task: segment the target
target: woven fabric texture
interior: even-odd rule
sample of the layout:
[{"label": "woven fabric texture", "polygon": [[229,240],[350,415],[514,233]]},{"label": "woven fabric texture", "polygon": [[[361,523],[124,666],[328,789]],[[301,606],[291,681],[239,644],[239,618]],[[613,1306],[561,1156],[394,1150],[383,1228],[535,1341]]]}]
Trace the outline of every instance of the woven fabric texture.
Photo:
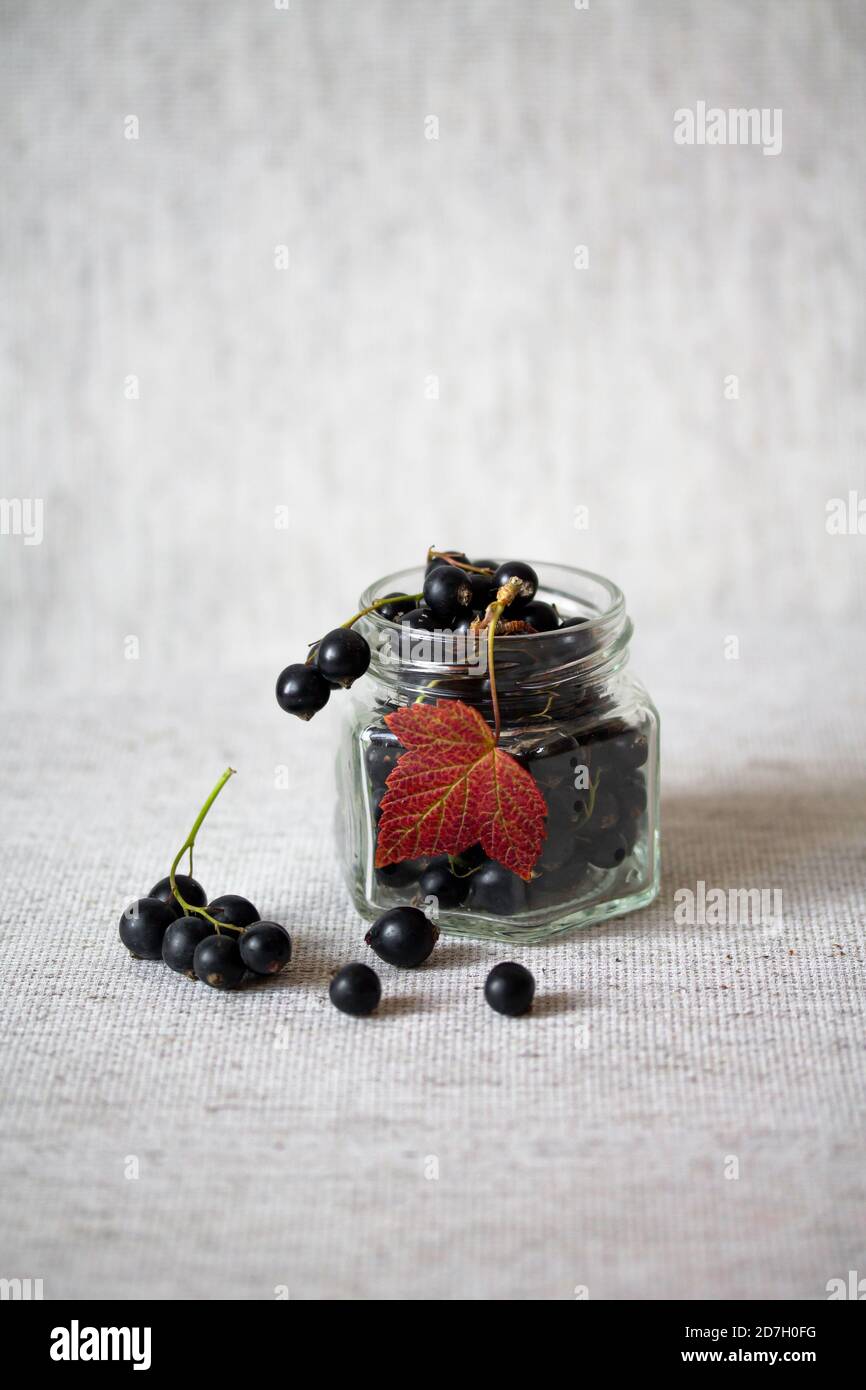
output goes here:
[{"label": "woven fabric texture", "polygon": [[[130,687],[112,698],[34,703],[26,691],[6,707],[2,806],[3,977],[2,1275],[44,1279],[45,1295],[267,1298],[509,1298],[826,1297],[826,1281],[866,1267],[864,1228],[863,824],[866,807],[861,689],[865,642],[854,632],[834,633],[820,664],[805,668],[801,637],[743,636],[739,662],[661,633],[645,643],[645,674],[663,712],[663,891],[653,908],[541,948],[446,940],[416,973],[380,967],[384,998],[377,1017],[356,1021],[338,1014],[326,999],[329,973],[346,959],[371,959],[335,868],[331,842],[334,708],[304,727],[272,706],[270,671],[153,694]],[[195,868],[210,892],[241,891],[294,932],[296,957],[284,976],[259,988],[224,996],[125,954],[115,927],[124,902],[162,876],[202,797],[228,761],[238,768],[203,831]],[[702,880],[709,886],[779,889],[784,903],[782,927],[675,925],[674,892]],[[528,962],[539,984],[532,1015],[514,1021],[494,1015],[482,1001],[484,972],[503,956]],[[291,767],[291,789],[276,789],[275,767]]]}]

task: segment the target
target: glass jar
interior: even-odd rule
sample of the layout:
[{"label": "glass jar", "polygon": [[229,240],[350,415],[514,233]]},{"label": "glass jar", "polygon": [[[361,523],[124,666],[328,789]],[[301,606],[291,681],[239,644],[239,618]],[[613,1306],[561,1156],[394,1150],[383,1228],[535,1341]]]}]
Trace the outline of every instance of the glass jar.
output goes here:
[{"label": "glass jar", "polygon": [[[546,838],[529,883],[486,859],[478,846],[451,860],[461,904],[449,906],[424,898],[419,881],[428,859],[375,868],[377,809],[385,791],[385,780],[403,749],[384,721],[390,710],[421,699],[459,699],[475,707],[490,724],[493,716],[486,670],[486,642],[452,633],[424,633],[371,613],[357,623],[373,652],[368,673],[350,689],[337,764],[337,833],[341,864],[353,902],[361,915],[371,920],[395,904],[413,902],[431,912],[443,932],[530,943],[643,907],[653,900],[659,887],[659,716],[646,691],[626,667],[632,625],[620,590],[606,578],[581,570],[531,561],[540,578],[538,597],[555,604],[561,617],[583,620],[551,632],[497,637],[495,644],[495,675],[502,722],[500,744],[530,771],[547,803]],[[423,586],[423,567],[387,575],[361,595],[360,609],[389,593],[417,594]]]}]

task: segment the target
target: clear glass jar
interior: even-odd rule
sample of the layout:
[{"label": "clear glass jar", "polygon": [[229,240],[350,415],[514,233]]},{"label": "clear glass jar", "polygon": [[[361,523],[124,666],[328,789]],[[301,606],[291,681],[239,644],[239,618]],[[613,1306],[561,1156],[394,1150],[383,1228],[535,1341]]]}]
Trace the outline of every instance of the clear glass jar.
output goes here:
[{"label": "clear glass jar", "polygon": [[[469,851],[451,865],[467,885],[463,904],[449,908],[425,902],[418,881],[427,859],[375,869],[376,814],[387,776],[402,748],[385,723],[386,713],[420,698],[461,699],[493,722],[486,668],[486,641],[455,651],[455,634],[424,634],[370,613],[356,625],[371,644],[370,671],[349,690],[337,765],[337,837],[343,872],[356,909],[371,920],[392,905],[411,902],[434,910],[440,930],[457,934],[531,943],[646,906],[656,896],[659,884],[659,716],[646,691],[626,667],[632,626],[620,590],[607,579],[586,571],[532,561],[540,580],[538,597],[555,604],[561,616],[585,619],[580,624],[550,632],[496,638],[495,669],[502,724],[500,743],[529,769],[547,802],[547,837],[529,884],[500,868],[491,870],[480,849]],[[386,575],[360,596],[361,609],[392,592],[415,594],[423,587],[423,567]]]}]

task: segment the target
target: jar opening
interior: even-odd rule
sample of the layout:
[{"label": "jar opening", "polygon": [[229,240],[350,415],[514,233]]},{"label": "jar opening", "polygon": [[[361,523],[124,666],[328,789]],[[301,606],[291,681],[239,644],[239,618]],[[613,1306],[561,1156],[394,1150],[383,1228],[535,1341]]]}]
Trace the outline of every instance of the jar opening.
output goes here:
[{"label": "jar opening", "polygon": [[[625,663],[632,629],[621,590],[607,578],[582,569],[529,561],[539,576],[538,598],[555,606],[563,618],[583,618],[579,624],[550,631],[497,637],[495,644],[496,682],[505,715],[543,692],[554,690],[561,695],[569,688],[602,681]],[[447,631],[423,632],[372,612],[357,624],[372,647],[370,675],[406,701],[427,693],[430,697],[457,698],[483,705],[489,697],[486,638]],[[423,589],[424,569],[418,566],[387,575],[370,585],[360,597],[359,607],[364,608],[390,593],[417,594]]]}]

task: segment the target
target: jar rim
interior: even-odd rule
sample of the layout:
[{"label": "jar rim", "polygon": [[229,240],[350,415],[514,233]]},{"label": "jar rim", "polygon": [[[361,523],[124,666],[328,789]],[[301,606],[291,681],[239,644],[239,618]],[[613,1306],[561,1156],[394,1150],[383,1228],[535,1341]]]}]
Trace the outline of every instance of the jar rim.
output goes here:
[{"label": "jar rim", "polygon": [[[511,677],[516,688],[528,690],[538,683],[549,689],[552,682],[564,686],[596,681],[613,672],[627,661],[632,625],[626,611],[624,594],[614,582],[592,571],[548,562],[530,561],[539,574],[539,596],[546,601],[559,602],[567,616],[582,616],[586,621],[571,627],[536,633],[519,633],[495,638],[502,665],[497,660],[497,686],[504,692]],[[399,620],[386,619],[374,610],[360,619],[359,626],[370,643],[372,655],[370,674],[393,686],[396,682],[409,695],[429,688],[430,678],[450,678],[463,684],[465,676],[478,677],[480,660],[486,660],[486,641],[479,644],[484,654],[480,659],[478,646],[458,656],[439,656],[432,657],[425,649],[437,635],[410,628]],[[365,608],[390,592],[415,594],[423,587],[423,566],[414,566],[379,578],[362,593],[359,606]],[[447,630],[438,636],[448,640]]]},{"label": "jar rim", "polygon": [[[587,569],[531,559],[527,563],[534,568],[542,581],[545,570],[555,569],[561,573],[595,584],[608,595],[609,601],[607,607],[586,618],[586,622],[582,630],[589,632],[594,625],[604,622],[612,624],[621,619],[626,620],[625,596],[619,586],[605,576]],[[386,586],[392,585],[405,576],[413,574],[422,567],[415,565],[384,576],[370,584],[360,596],[359,605],[361,609],[367,608],[387,592]],[[497,636],[497,642],[530,641],[534,642],[555,639],[560,629],[551,631]],[[365,619],[386,630],[390,628],[400,629],[400,620],[390,620],[374,610],[365,615]],[[552,591],[550,586],[540,582],[539,593]],[[394,592],[409,592],[408,588],[401,589],[398,584]]]}]

